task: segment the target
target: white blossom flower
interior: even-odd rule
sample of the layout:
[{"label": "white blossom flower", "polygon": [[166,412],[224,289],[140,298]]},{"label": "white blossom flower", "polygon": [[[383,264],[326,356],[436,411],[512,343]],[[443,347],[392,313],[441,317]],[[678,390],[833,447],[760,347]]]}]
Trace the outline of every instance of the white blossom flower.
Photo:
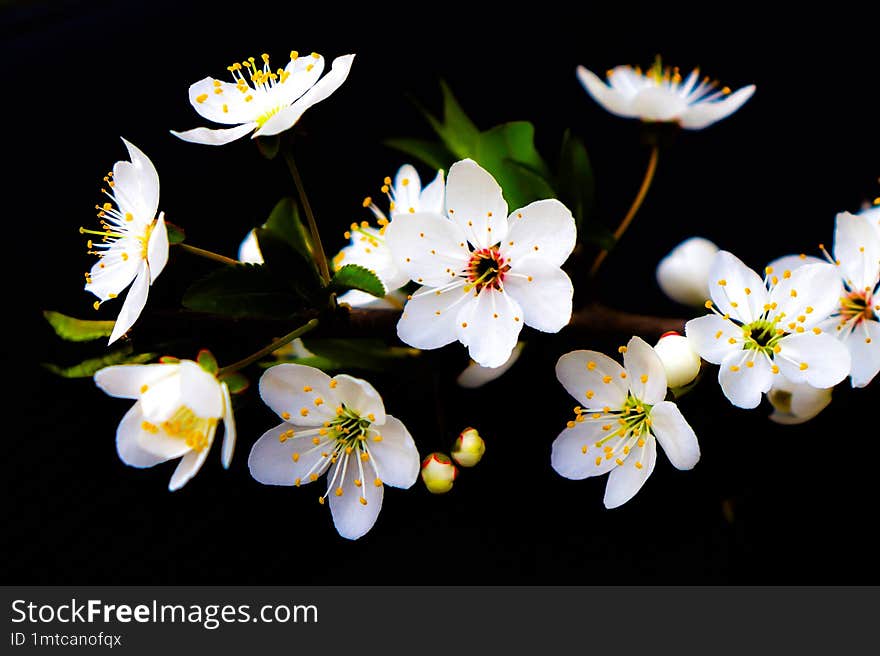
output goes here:
[{"label": "white blossom flower", "polygon": [[156,216],[159,200],[159,179],[154,165],[140,149],[123,139],[131,161],[118,161],[104,179],[111,191],[101,189],[111,200],[97,207],[101,230],[80,229],[80,233],[101,237],[100,241],[90,239],[87,243],[89,253],[98,257],[98,261],[86,275],[85,289],[99,298],[94,304],[95,310],[105,301],[116,298],[122,291],[131,285],[109,339],[110,344],[122,337],[134,324],[145,306],[149,289],[167,263],[169,247],[168,237],[163,212]]},{"label": "white blossom flower", "polygon": [[472,360],[465,369],[461,372],[456,381],[459,386],[469,389],[473,389],[478,388],[500,377],[508,371],[516,362],[519,358],[525,345],[523,342],[518,342],[512,351],[507,361],[498,367],[484,367],[480,365]]},{"label": "white blossom flower", "polygon": [[627,118],[637,118],[646,122],[674,122],[686,129],[702,129],[732,114],[750,98],[756,89],[754,85],[745,86],[733,93],[726,87],[718,88],[718,84],[708,78],[700,79],[700,69],[694,69],[684,81],[676,68],[662,67],[659,56],[653,65],[644,75],[639,67],[619,66],[607,72],[607,84],[592,72],[580,65],[577,70],[578,78],[592,98],[610,113]]},{"label": "white blossom flower", "polygon": [[[855,215],[845,212],[839,213],[836,218],[833,258],[826,252],[826,258],[837,267],[837,276],[842,279],[843,288],[838,290],[837,306],[826,321],[820,324],[820,328],[837,337],[846,347],[850,354],[852,363],[850,375],[852,387],[866,387],[880,371],[880,298],[877,291],[880,286],[880,231],[875,229],[876,220],[872,210]],[[774,267],[785,266],[793,270],[808,263],[822,261],[802,255],[785,257],[770,264]]]},{"label": "white blossom flower", "polygon": [[767,394],[767,398],[775,410],[769,417],[772,421],[782,424],[800,424],[812,419],[831,403],[832,388],[816,388],[804,383],[794,384],[781,375],[773,379],[773,384]]},{"label": "white blossom flower", "polygon": [[760,402],[762,394],[769,391],[775,376],[782,374],[794,383],[805,383],[818,388],[833,387],[850,373],[850,354],[835,338],[820,327],[837,305],[841,290],[840,276],[832,265],[822,263],[805,265],[795,270],[776,271],[775,267],[767,267],[764,280],[729,252],[721,251],[714,260],[710,274],[710,291],[712,300],[706,303],[715,313],[688,321],[685,334],[702,358],[720,366],[718,378],[723,392],[735,406],[754,409]]},{"label": "white blossom flower", "polygon": [[670,388],[680,388],[692,382],[698,376],[701,366],[701,358],[694,350],[689,340],[685,337],[676,332],[672,331],[661,336],[654,348],[664,367],[667,378],[667,383]]},{"label": "white blossom flower", "polygon": [[224,421],[224,435],[221,455],[223,466],[228,469],[233,454],[236,432],[228,386],[193,361],[183,360],[173,363],[138,365],[116,365],[99,370],[94,377],[97,386],[111,396],[137,400],[119,424],[116,439],[117,450],[121,460],[132,467],[147,468],[172,459],[181,458],[168,486],[171,491],[179,489],[191,479],[201,468],[213,443],[218,421]]},{"label": "white blossom flower", "polygon": [[575,408],[575,417],[555,440],[552,447],[551,464],[555,471],[566,478],[578,480],[610,473],[603,502],[607,508],[619,507],[637,493],[654,469],[658,441],[672,464],[681,471],[693,468],[701,456],[696,434],[673,402],[665,401],[667,382],[662,363],[653,349],[640,338],[634,336],[623,350],[624,366],[602,353],[586,350],[573,351],[562,356],[556,366],[556,376],[568,392],[581,404]]},{"label": "white blossom flower", "polygon": [[255,229],[252,229],[241,242],[238,251],[238,260],[243,263],[256,264],[264,264],[264,260],[257,239]]},{"label": "white blossom flower", "polygon": [[405,489],[411,487],[418,477],[419,457],[413,440],[403,423],[386,412],[379,393],[366,381],[342,374],[331,378],[316,368],[295,364],[279,364],[267,370],[260,379],[259,389],[263,401],[283,419],[283,423],[265,433],[254,445],[249,458],[250,472],[257,481],[269,485],[299,486],[315,481],[328,471],[327,492],[318,499],[323,504],[328,497],[334,523],[341,537],[356,539],[366,534],[375,523],[382,505],[384,484]]},{"label": "white blossom flower", "polygon": [[329,73],[321,79],[325,63],[321,55],[313,53],[309,56],[301,56],[292,50],[287,67],[271,71],[268,54],[262,54],[262,64],[258,64],[253,57],[227,67],[234,82],[229,82],[207,77],[191,85],[189,89],[189,99],[195,110],[204,118],[215,123],[236,126],[223,129],[215,129],[202,127],[181,132],[171,131],[175,136],[190,142],[211,145],[223,145],[253,132],[252,137],[276,135],[292,127],[311,106],[327,98],[341,86],[347,77],[354,59],[353,53],[334,59]]},{"label": "white blossom flower", "polygon": [[438,348],[457,340],[467,347],[471,358],[484,367],[499,367],[509,359],[524,323],[543,332],[557,332],[570,322],[573,290],[569,277],[560,268],[573,249],[576,238],[576,226],[570,211],[557,200],[539,200],[507,216],[507,204],[495,179],[471,159],[455,163],[449,171],[446,194],[448,217],[429,213],[413,213],[408,220],[393,221],[385,235],[398,265],[411,279],[423,286],[410,297],[398,325],[398,336],[409,345],[422,349]]},{"label": "white blossom flower", "polygon": [[719,249],[712,241],[699,237],[691,237],[678,245],[659,262],[656,271],[656,279],[663,292],[671,299],[681,304],[702,307],[709,293],[708,281],[710,266]]},{"label": "white blossom flower", "polygon": [[356,264],[364,267],[376,274],[385,287],[387,299],[380,299],[361,291],[352,290],[340,296],[338,300],[354,307],[376,308],[403,307],[394,292],[409,281],[409,277],[399,269],[386,242],[385,233],[390,222],[417,212],[444,214],[445,183],[442,171],[438,171],[434,180],[422,189],[419,173],[412,165],[404,164],[398,171],[393,182],[389,176],[385,178],[381,191],[388,196],[390,218],[367,196],[362,205],[370,209],[377,220],[378,228],[370,226],[369,222],[352,223],[345,235],[351,242],[334,257],[333,264],[336,270],[347,264]]}]

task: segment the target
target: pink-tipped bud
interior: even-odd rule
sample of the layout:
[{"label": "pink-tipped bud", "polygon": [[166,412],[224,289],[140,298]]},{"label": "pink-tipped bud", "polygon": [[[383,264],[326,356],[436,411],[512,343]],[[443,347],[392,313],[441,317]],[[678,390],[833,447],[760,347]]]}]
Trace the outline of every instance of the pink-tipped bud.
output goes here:
[{"label": "pink-tipped bud", "polygon": [[442,494],[448,492],[452,487],[458,472],[457,469],[448,456],[442,453],[436,452],[426,457],[422,462],[421,471],[422,480],[429,491],[434,494]]},{"label": "pink-tipped bud", "polygon": [[464,430],[456,439],[453,446],[451,454],[456,463],[463,467],[473,467],[480,461],[484,454],[486,449],[484,441],[477,430],[469,427]]}]

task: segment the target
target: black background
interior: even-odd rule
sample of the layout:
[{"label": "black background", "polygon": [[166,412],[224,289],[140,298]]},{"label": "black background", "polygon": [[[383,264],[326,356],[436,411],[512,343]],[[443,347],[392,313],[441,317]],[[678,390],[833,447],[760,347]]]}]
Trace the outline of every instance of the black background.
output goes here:
[{"label": "black background", "polygon": [[[635,499],[614,512],[601,506],[605,480],[566,481],[550,470],[549,449],[573,405],[551,372],[557,356],[576,347],[612,351],[630,335],[587,343],[568,335],[537,341],[512,373],[479,391],[459,390],[451,381],[467,360],[460,345],[424,355],[430,370],[362,374],[382,392],[388,410],[406,422],[422,453],[447,449],[460,428],[475,424],[485,436],[489,450],[478,468],[463,471],[450,495],[433,497],[418,482],[410,491],[387,490],[382,515],[369,535],[353,544],[338,537],[314,489],[264,488],[249,478],[246,463],[250,443],[278,420],[252,395],[236,410],[241,440],[232,467],[223,472],[217,453],[181,492],[166,490],[173,464],[137,471],[118,461],[112,436],[129,403],[107,398],[88,381],[59,380],[37,367],[39,361],[74,362],[84,352],[57,341],[38,313],[44,308],[92,318],[92,297],[82,290],[82,272],[91,266],[76,227],[91,224],[102,175],[127,154],[118,136],[125,136],[153,159],[162,180],[161,206],[169,220],[185,226],[190,243],[233,255],[241,236],[264,219],[279,196],[293,193],[281,161],[264,161],[247,138],[219,149],[180,142],[167,132],[206,124],[187,103],[187,85],[244,57],[268,51],[279,62],[290,51],[358,54],[349,80],[331,99],[310,110],[297,129],[298,159],[331,252],[342,245],[345,225],[366,217],[359,203],[405,160],[380,144],[388,136],[432,136],[407,94],[436,109],[443,76],[480,127],[518,118],[536,123],[539,146],[551,162],[565,127],[584,138],[599,186],[597,219],[614,226],[637,189],[647,157],[636,124],[606,114],[589,99],[573,76],[577,63],[599,72],[620,63],[649,65],[657,53],[686,70],[695,65],[733,88],[755,82],[758,92],[736,115],[701,132],[683,134],[661,158],[655,185],[634,227],[604,267],[599,296],[612,305],[637,312],[689,315],[661,295],[652,276],[657,261],[690,234],[705,235],[758,269],[773,257],[832,242],[834,214],[880,194],[877,16],[845,10],[766,13],[735,4],[694,14],[675,7],[622,5],[608,11],[549,2],[523,7],[449,3],[379,5],[355,11],[331,3],[252,3],[232,8],[163,1],[20,3],[0,10],[4,70],[2,88],[6,277],[5,352],[3,580],[10,583],[271,584],[338,583],[878,583],[872,526],[876,517],[877,387],[856,391],[840,386],[832,407],[808,425],[786,428],[769,423],[767,406],[750,412],[731,408],[709,374],[699,389],[680,403],[701,441],[702,460],[692,472],[677,472],[661,455],[655,472]],[[182,325],[155,313],[175,306],[188,281],[213,265],[174,251],[169,267],[151,291],[148,312],[134,331],[159,330],[197,338],[177,356],[194,357],[197,346],[211,347],[224,363],[241,357],[273,337],[218,325]],[[119,306],[108,303],[99,317],[114,318]]]}]

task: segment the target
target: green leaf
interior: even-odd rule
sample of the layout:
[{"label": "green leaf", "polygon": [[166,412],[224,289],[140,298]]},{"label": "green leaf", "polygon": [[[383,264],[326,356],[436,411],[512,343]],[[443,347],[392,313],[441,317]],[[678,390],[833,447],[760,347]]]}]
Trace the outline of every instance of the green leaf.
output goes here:
[{"label": "green leaf", "polygon": [[189,287],[183,298],[183,306],[193,310],[214,313],[232,317],[273,318],[289,318],[303,308],[302,298],[287,284],[271,273],[268,267],[261,265],[241,264],[219,268]]},{"label": "green leaf", "polygon": [[249,379],[239,372],[233,372],[220,377],[220,381],[226,384],[229,390],[230,394],[238,394],[244,392],[250,385]]},{"label": "green leaf", "polygon": [[570,130],[565,131],[561,149],[557,182],[557,189],[560,199],[572,212],[575,217],[579,232],[584,229],[585,224],[593,210],[595,200],[595,182],[590,161],[583,143],[576,137],[572,136]]},{"label": "green leaf", "polygon": [[280,139],[279,135],[274,135],[270,136],[265,136],[257,137],[256,141],[259,152],[267,159],[270,160],[274,159],[278,154],[280,147]]},{"label": "green leaf", "polygon": [[85,360],[75,365],[64,367],[49,363],[42,363],[44,368],[57,375],[66,378],[84,378],[93,376],[95,372],[105,367],[120,364],[142,364],[154,359],[156,354],[150,353],[144,353],[132,355],[132,349],[130,345],[99,357]]},{"label": "green leaf", "polygon": [[285,241],[305,259],[313,264],[313,249],[309,232],[300,217],[298,205],[293,198],[285,197],[276,204],[262,228],[271,232],[279,238]]},{"label": "green leaf", "polygon": [[330,282],[329,289],[334,292],[341,293],[353,289],[359,290],[380,298],[384,297],[386,293],[383,283],[373,272],[362,266],[354,264],[350,264],[342,267],[336,272]]},{"label": "green leaf", "polygon": [[423,108],[420,109],[449,150],[459,159],[467,157],[473,150],[479,136],[479,131],[475,124],[468,118],[445,81],[440,81],[443,98],[443,118],[442,122]]},{"label": "green leaf", "polygon": [[68,341],[90,341],[109,336],[112,332],[116,321],[97,321],[77,319],[54,311],[44,311],[43,315],[59,337]]},{"label": "green leaf", "polygon": [[291,245],[288,241],[279,236],[276,231],[258,227],[255,231],[260,250],[268,270],[304,300],[308,302],[315,302],[323,292],[322,285],[312,260],[303,258]]},{"label": "green leaf", "polygon": [[442,170],[447,170],[456,159],[455,155],[443,144],[425,140],[405,138],[397,138],[384,141],[385,145],[417,158],[433,169]]},{"label": "green leaf", "polygon": [[170,245],[176,244],[184,242],[186,237],[185,232],[181,227],[166,221],[166,228],[168,239]]},{"label": "green leaf", "polygon": [[216,358],[208,349],[202,349],[198,352],[196,361],[203,370],[213,375],[216,374],[219,368]]}]

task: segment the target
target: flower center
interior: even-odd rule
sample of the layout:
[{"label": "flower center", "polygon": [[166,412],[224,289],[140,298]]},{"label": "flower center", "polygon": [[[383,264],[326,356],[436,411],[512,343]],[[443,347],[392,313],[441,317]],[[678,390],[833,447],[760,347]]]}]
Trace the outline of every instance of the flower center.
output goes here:
[{"label": "flower center", "polygon": [[210,440],[217,423],[217,418],[203,418],[195,414],[193,410],[186,406],[180,406],[170,418],[157,426],[148,421],[143,421],[141,427],[144,431],[155,434],[161,430],[171,437],[184,440],[187,446],[198,453],[210,446]]},{"label": "flower center", "polygon": [[853,291],[840,299],[839,317],[842,325],[852,322],[854,326],[864,321],[872,319],[875,313],[872,304],[872,295],[870,291]]},{"label": "flower center", "polygon": [[743,345],[743,350],[754,350],[765,354],[772,357],[778,343],[782,338],[788,334],[784,330],[776,328],[776,317],[771,321],[764,319],[760,319],[749,324],[742,326],[744,338]]},{"label": "flower center", "polygon": [[277,106],[270,109],[262,114],[256,118],[256,122],[258,127],[262,127],[270,118],[278,113],[282,108],[281,106]]},{"label": "flower center", "polygon": [[587,420],[602,422],[601,429],[605,435],[591,445],[585,443],[581,449],[582,454],[595,458],[597,468],[604,461],[614,460],[614,464],[621,467],[633,450],[637,451],[634,464],[638,470],[644,466],[644,450],[646,446],[646,437],[650,435],[652,422],[650,416],[652,406],[641,402],[629,392],[628,397],[620,410],[614,411],[606,407],[603,412],[590,413],[579,407],[575,407],[575,419],[568,422],[568,428],[572,428],[577,424]]},{"label": "flower center", "polygon": [[470,260],[465,271],[469,284],[465,286],[465,292],[475,288],[478,294],[485,287],[502,291],[505,274],[511,267],[500,253],[497,247],[478,249],[472,253]]}]

